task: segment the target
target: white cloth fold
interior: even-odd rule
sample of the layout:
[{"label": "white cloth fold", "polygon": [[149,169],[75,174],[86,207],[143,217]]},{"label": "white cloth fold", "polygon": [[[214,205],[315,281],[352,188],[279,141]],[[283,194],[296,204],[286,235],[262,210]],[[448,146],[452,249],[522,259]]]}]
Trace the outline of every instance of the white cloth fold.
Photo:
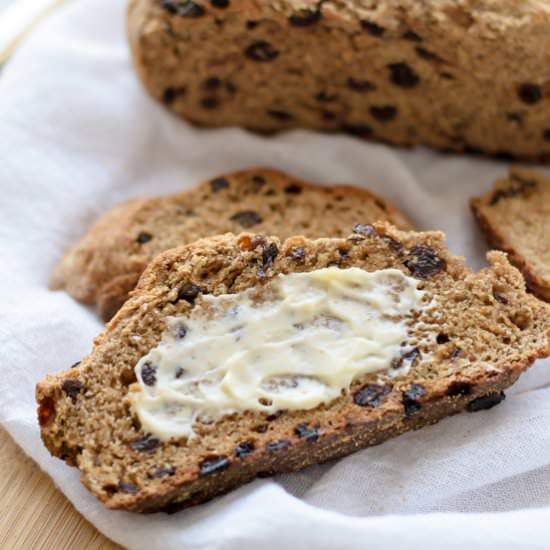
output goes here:
[{"label": "white cloth fold", "polygon": [[93,311],[74,302],[66,293],[47,291],[48,276],[65,249],[84,233],[89,224],[109,207],[128,197],[163,194],[184,189],[207,177],[238,168],[267,164],[307,179],[367,185],[396,203],[421,227],[445,229],[450,247],[476,268],[484,266],[485,245],[469,213],[467,198],[486,190],[494,178],[505,174],[506,165],[494,161],[439,154],[423,150],[397,151],[345,137],[298,131],[266,139],[237,129],[197,130],[172,116],[145,95],[130,67],[124,28],[125,0],[80,0],[63,7],[20,47],[0,78],[0,360],[0,422],[53,479],[78,509],[107,536],[129,548],[144,549],[367,548],[481,549],[546,548],[550,547],[550,363],[540,362],[522,378],[500,407],[473,415],[460,415],[336,462],[269,480],[257,481],[211,503],[170,516],[159,514],[144,517],[106,510],[78,482],[78,473],[49,456],[41,444],[35,417],[34,384],[47,373],[65,368],[88,352],[94,335],[103,327]]}]

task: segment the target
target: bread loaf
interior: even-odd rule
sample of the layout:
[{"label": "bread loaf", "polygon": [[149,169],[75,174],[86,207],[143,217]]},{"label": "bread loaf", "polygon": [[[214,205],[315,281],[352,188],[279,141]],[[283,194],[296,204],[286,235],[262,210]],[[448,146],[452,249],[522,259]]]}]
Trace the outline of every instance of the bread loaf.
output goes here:
[{"label": "bread loaf", "polygon": [[285,0],[270,3],[252,0],[130,0],[129,35],[135,67],[150,94],[180,116],[200,126],[241,126],[264,133],[298,127],[345,132],[359,137],[404,146],[423,144],[450,151],[483,152],[498,156],[548,160],[550,152],[550,85],[547,70],[550,60],[550,3],[533,0],[371,0],[365,1]]}]

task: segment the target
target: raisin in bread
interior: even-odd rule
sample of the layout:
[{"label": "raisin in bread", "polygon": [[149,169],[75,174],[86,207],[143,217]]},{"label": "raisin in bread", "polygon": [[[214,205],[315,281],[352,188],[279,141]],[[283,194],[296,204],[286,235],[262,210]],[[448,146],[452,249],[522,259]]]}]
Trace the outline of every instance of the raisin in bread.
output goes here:
[{"label": "raisin in bread", "polygon": [[[445,248],[442,233],[401,232],[386,224],[357,225],[351,237],[310,240],[300,236],[281,241],[277,238],[251,234],[217,236],[165,252],[148,265],[134,293],[95,341],[93,352],[74,368],[47,377],[37,385],[38,415],[44,444],[52,454],[79,468],[83,484],[110,508],[142,512],[175,509],[204,501],[261,476],[298,469],[344,455],[464,410],[476,411],[494,406],[504,398],[503,392],[536,358],[549,355],[550,308],[526,292],[521,274],[509,264],[503,252],[489,253],[490,267],[475,274]],[[309,410],[281,411],[277,414],[249,411],[225,417],[213,423],[196,424],[198,437],[163,440],[143,429],[130,404],[136,384],[135,365],[159,343],[172,318],[187,320],[206,299],[202,296],[236,295],[252,288],[268,289],[279,274],[309,273],[330,266],[370,271],[393,268],[417,281],[431,307],[422,308],[408,326],[406,339],[416,347],[397,357],[385,371],[358,376],[338,398]],[[155,370],[151,365],[140,374],[146,384],[155,384]],[[390,371],[407,363],[404,373],[390,376]]]},{"label": "raisin in bread", "polygon": [[510,261],[523,273],[528,287],[540,298],[550,301],[550,244],[547,239],[550,234],[550,178],[536,171],[523,169],[511,169],[508,178],[496,181],[491,191],[480,197],[471,199],[471,208],[490,245],[505,251],[509,254]]},{"label": "raisin in bread", "polygon": [[227,232],[239,233],[248,229],[285,238],[297,234],[313,237],[346,235],[352,223],[386,220],[403,229],[410,229],[411,225],[404,215],[385,200],[364,189],[345,186],[325,187],[301,181],[283,172],[263,168],[227,174],[202,183],[190,191],[163,197],[134,199],[115,207],[96,222],[81,240],[68,251],[53,273],[50,284],[51,289],[65,289],[77,300],[86,304],[97,303],[100,315],[108,321],[127,298],[149,261],[162,251],[206,237]]},{"label": "raisin in bread", "polygon": [[202,0],[130,0],[129,33],[135,66],[149,93],[179,115],[198,125],[213,126],[238,125],[264,133],[298,127],[345,132],[365,138],[406,146],[424,144],[445,150],[479,152],[515,157],[548,159],[550,154],[550,98],[546,68],[550,60],[550,3],[531,0],[482,0],[477,2],[449,0],[406,0],[358,2],[340,2],[309,0],[285,0],[276,3],[245,0],[210,1]]}]

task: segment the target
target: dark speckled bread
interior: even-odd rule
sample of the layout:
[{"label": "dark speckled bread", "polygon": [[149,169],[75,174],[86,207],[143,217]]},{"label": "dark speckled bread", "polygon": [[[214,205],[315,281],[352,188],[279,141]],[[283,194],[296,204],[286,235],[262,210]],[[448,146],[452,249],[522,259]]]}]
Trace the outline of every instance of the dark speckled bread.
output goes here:
[{"label": "dark speckled bread", "polygon": [[241,126],[264,133],[300,127],[345,132],[362,138],[406,146],[424,144],[446,150],[480,152],[506,157],[550,160],[550,91],[547,67],[550,62],[550,2],[536,0],[220,0],[130,0],[129,33],[134,64],[148,92],[175,113],[196,124],[206,126]]},{"label": "dark speckled bread", "polygon": [[[284,240],[250,234],[217,236],[162,253],[148,266],[135,291],[96,341],[92,353],[74,368],[48,377],[36,386],[42,440],[52,454],[79,468],[84,485],[110,508],[142,512],[176,509],[207,500],[261,476],[294,470],[344,455],[465,410],[472,412],[491,407],[505,398],[502,393],[536,358],[549,355],[550,307],[527,293],[521,275],[499,251],[489,254],[491,266],[476,274],[445,249],[442,233],[401,232],[386,224],[356,226],[353,236],[312,240],[297,236]],[[370,272],[391,267],[419,280],[430,308],[422,308],[407,326],[408,341],[416,346],[414,353],[396,359],[411,362],[408,372],[391,377],[388,370],[356,377],[344,395],[310,410],[283,411],[275,416],[249,411],[224,417],[213,423],[195,425],[198,438],[162,440],[143,430],[128,400],[136,381],[134,366],[158,344],[169,319],[177,314],[186,320],[206,292],[215,296],[268,286],[275,275],[311,271],[329,266],[356,267]]]},{"label": "dark speckled bread", "polygon": [[301,181],[280,171],[258,168],[227,174],[205,182],[189,191],[164,197],[135,199],[119,205],[108,212],[93,225],[82,239],[68,251],[53,273],[50,285],[52,289],[65,289],[76,299],[86,304],[96,303],[102,317],[108,321],[127,298],[148,263],[158,254],[171,248],[192,242],[200,238],[231,232],[237,233],[247,230],[278,236],[283,239],[293,235],[303,235],[308,237],[345,236],[354,223],[370,223],[380,220],[386,220],[403,229],[413,228],[405,216],[385,200],[362,188],[346,186],[321,186]]}]

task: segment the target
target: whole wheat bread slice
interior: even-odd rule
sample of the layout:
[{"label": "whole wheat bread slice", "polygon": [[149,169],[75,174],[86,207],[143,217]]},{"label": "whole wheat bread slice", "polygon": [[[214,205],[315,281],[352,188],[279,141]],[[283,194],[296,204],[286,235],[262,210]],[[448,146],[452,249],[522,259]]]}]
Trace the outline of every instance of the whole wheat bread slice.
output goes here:
[{"label": "whole wheat bread slice", "polygon": [[521,270],[531,291],[544,300],[550,301],[550,177],[536,171],[525,169],[511,169],[508,177],[495,182],[492,190],[480,197],[471,199],[471,208],[490,245],[508,252],[511,263]]},{"label": "whole wheat bread slice", "polygon": [[[148,266],[135,291],[96,341],[92,353],[75,367],[44,379],[36,388],[42,440],[52,454],[79,468],[83,484],[110,508],[142,512],[176,509],[207,500],[261,476],[298,469],[350,453],[464,410],[473,411],[491,407],[503,400],[502,390],[514,382],[535,359],[549,354],[550,306],[526,293],[522,276],[499,251],[488,254],[491,266],[476,274],[445,249],[442,233],[401,232],[386,224],[358,225],[350,237],[312,240],[295,236],[283,242],[276,238],[249,234],[218,236],[163,253]],[[250,411],[225,417],[215,423],[195,425],[197,438],[163,441],[143,431],[129,403],[129,389],[136,381],[134,368],[139,360],[158,344],[171,316],[189,316],[195,304],[202,302],[201,293],[220,295],[268,285],[276,275],[315,270],[329,266],[356,267],[369,271],[392,267],[418,279],[427,299],[436,304],[424,310],[409,327],[409,342],[416,345],[416,353],[397,360],[411,362],[408,374],[390,377],[389,370],[357,377],[345,395],[308,411],[286,411],[273,415]]]},{"label": "whole wheat bread slice", "polygon": [[326,187],[301,181],[283,172],[264,168],[258,168],[223,175],[204,182],[189,191],[163,197],[134,199],[114,207],[96,222],[81,240],[68,251],[53,273],[50,284],[51,289],[65,289],[77,300],[86,304],[97,303],[100,315],[108,321],[128,297],[146,266],[157,254],[174,247],[190,243],[200,238],[231,232],[238,233],[248,230],[278,236],[282,239],[298,234],[310,237],[345,236],[354,222],[370,223],[380,220],[385,220],[403,229],[411,229],[412,225],[399,211],[385,200],[362,188],[343,186]]}]

